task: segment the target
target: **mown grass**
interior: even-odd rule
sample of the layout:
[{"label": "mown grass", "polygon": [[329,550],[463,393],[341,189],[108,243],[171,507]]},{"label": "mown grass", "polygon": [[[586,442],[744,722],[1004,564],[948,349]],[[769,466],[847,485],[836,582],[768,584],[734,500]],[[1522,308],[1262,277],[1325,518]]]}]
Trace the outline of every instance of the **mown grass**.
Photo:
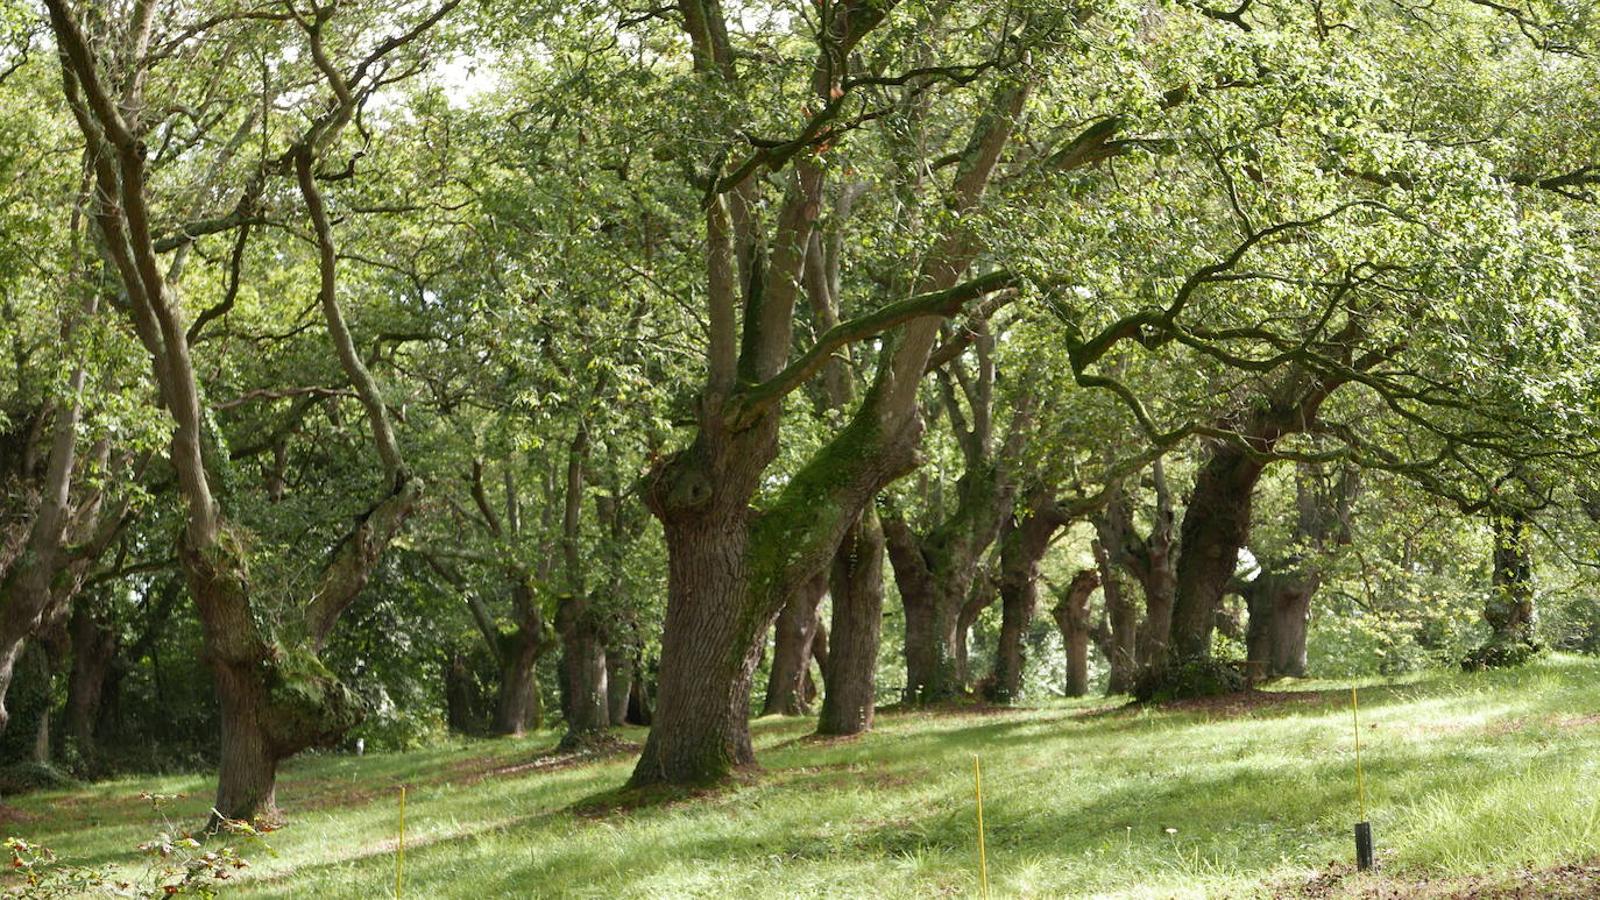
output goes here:
[{"label": "mown grass", "polygon": [[[1137,710],[1094,700],[1005,712],[887,713],[873,735],[831,744],[803,740],[809,721],[767,719],[755,724],[763,772],[737,785],[694,797],[636,807],[618,806],[606,797],[630,772],[631,754],[556,769],[526,766],[556,742],[553,734],[390,755],[309,757],[287,767],[278,797],[290,820],[233,895],[268,897],[383,897],[393,893],[398,786],[407,785],[406,897],[901,897],[977,895],[972,754],[983,759],[990,880],[995,897],[1288,895],[1331,860],[1349,860],[1355,807],[1348,683],[1292,684],[1276,702]],[[1557,656],[1513,672],[1438,675],[1362,687],[1363,749],[1370,812],[1385,878],[1434,880],[1584,860],[1600,854],[1600,660]],[[166,814],[189,825],[201,821],[211,786],[206,778],[122,779],[79,790],[17,798],[4,820],[6,832],[48,845],[74,863],[128,863],[160,821],[139,791],[185,794]],[[1377,882],[1345,879],[1342,891]]]}]

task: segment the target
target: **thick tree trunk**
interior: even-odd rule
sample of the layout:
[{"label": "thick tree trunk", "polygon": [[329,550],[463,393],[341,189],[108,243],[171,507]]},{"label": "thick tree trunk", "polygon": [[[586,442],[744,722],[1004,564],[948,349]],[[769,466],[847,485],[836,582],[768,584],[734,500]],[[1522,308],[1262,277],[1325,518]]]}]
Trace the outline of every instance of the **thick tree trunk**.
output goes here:
[{"label": "thick tree trunk", "polygon": [[563,642],[563,669],[566,688],[566,731],[560,743],[563,750],[581,747],[606,731],[611,725],[605,635],[586,598],[565,599],[557,610],[557,626]]},{"label": "thick tree trunk", "polygon": [[1307,665],[1307,637],[1311,603],[1316,588],[1315,584],[1306,584],[1295,590],[1280,595],[1275,609],[1273,622],[1274,646],[1270,670],[1272,675],[1301,678],[1305,677]]},{"label": "thick tree trunk", "polygon": [[725,529],[708,522],[699,528],[669,525],[669,547],[676,549],[669,562],[669,593],[684,600],[669,603],[663,634],[658,693],[652,730],[632,780],[635,784],[709,782],[754,762],[748,723],[751,682],[762,645],[754,636],[764,633],[771,617],[753,623],[743,556],[746,539],[743,528]]},{"label": "thick tree trunk", "polygon": [[937,548],[918,538],[902,520],[892,517],[884,522],[886,541],[905,613],[906,702],[923,704],[943,702],[963,695],[964,689],[960,668],[960,618],[977,572],[979,552],[990,542],[973,540],[971,535],[956,534],[954,541],[936,540]]},{"label": "thick tree trunk", "polygon": [[818,612],[821,600],[827,589],[827,573],[820,573],[803,585],[785,604],[775,620],[773,656],[761,714],[792,716],[810,714],[809,702],[805,695],[805,681],[809,678],[812,644],[818,625]]},{"label": "thick tree trunk", "polygon": [[528,634],[524,628],[502,640],[504,654],[501,666],[501,677],[496,704],[494,729],[496,733],[511,736],[521,736],[529,730],[536,730],[543,726],[543,706],[537,683],[537,662],[545,648],[542,636]]},{"label": "thick tree trunk", "polygon": [[[1182,525],[1181,542],[1167,659],[1174,660],[1209,657],[1217,608],[1237,568],[1239,551],[1248,541],[1254,488],[1265,463],[1236,448],[1218,446],[1200,471]],[[1151,661],[1160,666],[1163,657],[1157,656]]]},{"label": "thick tree trunk", "polygon": [[1313,575],[1264,572],[1241,591],[1248,605],[1248,626],[1246,634],[1247,658],[1258,666],[1265,677],[1305,677],[1307,657],[1306,642],[1311,602],[1320,581]]},{"label": "thick tree trunk", "polygon": [[875,511],[869,507],[849,530],[832,564],[830,583],[832,610],[828,663],[824,670],[826,683],[817,729],[818,734],[843,736],[861,733],[871,729],[875,712],[877,664],[882,622],[885,539]]},{"label": "thick tree trunk", "polygon": [[218,791],[214,808],[215,814],[230,819],[270,819],[276,817],[275,778],[278,762],[283,755],[273,744],[264,721],[269,703],[265,686],[252,670],[239,671],[228,665],[214,665],[213,670],[220,707],[222,728]]},{"label": "thick tree trunk", "polygon": [[1078,572],[1060,597],[1052,613],[1063,639],[1066,658],[1065,690],[1068,697],[1086,696],[1089,689],[1088,669],[1087,665],[1091,628],[1089,601],[1093,591],[1100,585],[1100,573],[1096,570],[1085,569]]}]

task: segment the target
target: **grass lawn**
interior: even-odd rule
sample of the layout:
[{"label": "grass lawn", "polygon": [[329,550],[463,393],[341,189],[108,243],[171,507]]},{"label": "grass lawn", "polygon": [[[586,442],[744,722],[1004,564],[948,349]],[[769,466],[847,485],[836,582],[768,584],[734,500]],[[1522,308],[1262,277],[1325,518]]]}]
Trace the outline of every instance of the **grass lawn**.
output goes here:
[{"label": "grass lawn", "polygon": [[[982,756],[990,883],[995,897],[1402,896],[1533,890],[1528,896],[1600,894],[1591,860],[1600,855],[1600,660],[1556,655],[1519,671],[1479,675],[1437,674],[1399,683],[1362,686],[1363,760],[1381,875],[1358,877],[1348,872],[1356,809],[1348,685],[1303,681],[1263,697],[1159,709],[1118,709],[1098,699],[999,712],[884,713],[874,734],[849,742],[804,741],[810,721],[767,719],[754,725],[763,772],[736,786],[684,800],[621,808],[600,796],[625,781],[632,754],[574,763],[546,757],[557,735],[472,743],[406,754],[308,757],[286,767],[277,796],[289,820],[229,896],[374,898],[393,895],[398,786],[407,785],[405,895],[412,897],[901,897],[978,896],[972,758]],[[133,849],[161,826],[141,791],[183,794],[166,813],[184,826],[201,822],[212,786],[209,777],[125,778],[76,790],[18,797],[0,810],[5,833],[45,844],[73,863],[139,865]]]}]

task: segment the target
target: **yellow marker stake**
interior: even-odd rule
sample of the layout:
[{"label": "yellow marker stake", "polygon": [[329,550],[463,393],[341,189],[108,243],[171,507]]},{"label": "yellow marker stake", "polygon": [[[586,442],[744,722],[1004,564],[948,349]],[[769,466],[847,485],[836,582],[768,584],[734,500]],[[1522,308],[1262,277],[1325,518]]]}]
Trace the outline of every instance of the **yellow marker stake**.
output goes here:
[{"label": "yellow marker stake", "polygon": [[978,757],[975,753],[974,758],[975,792],[977,809],[978,847],[980,882],[980,896],[986,899],[990,896],[988,887],[983,817],[981,778],[981,768]]},{"label": "yellow marker stake", "polygon": [[399,797],[399,832],[397,846],[395,885],[395,894],[396,900],[401,900],[402,882],[405,828],[404,823],[406,789],[401,785]]},{"label": "yellow marker stake", "polygon": [[1361,821],[1367,821],[1364,785],[1364,779],[1360,756],[1360,736],[1357,691],[1352,685],[1352,715],[1355,739],[1355,759],[1358,793],[1358,802],[1360,811]]}]

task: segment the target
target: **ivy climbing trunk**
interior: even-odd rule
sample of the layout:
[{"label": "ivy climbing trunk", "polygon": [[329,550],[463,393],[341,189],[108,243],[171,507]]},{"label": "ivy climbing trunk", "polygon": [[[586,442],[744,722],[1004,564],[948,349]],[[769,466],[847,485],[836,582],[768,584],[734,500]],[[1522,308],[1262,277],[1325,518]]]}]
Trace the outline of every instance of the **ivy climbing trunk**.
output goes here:
[{"label": "ivy climbing trunk", "polygon": [[1534,606],[1533,563],[1531,543],[1531,523],[1527,513],[1520,510],[1496,510],[1491,517],[1493,536],[1493,564],[1489,594],[1484,604],[1483,617],[1490,630],[1488,641],[1470,653],[1462,665],[1468,669],[1496,668],[1519,665],[1531,657],[1537,648],[1533,633]]}]

